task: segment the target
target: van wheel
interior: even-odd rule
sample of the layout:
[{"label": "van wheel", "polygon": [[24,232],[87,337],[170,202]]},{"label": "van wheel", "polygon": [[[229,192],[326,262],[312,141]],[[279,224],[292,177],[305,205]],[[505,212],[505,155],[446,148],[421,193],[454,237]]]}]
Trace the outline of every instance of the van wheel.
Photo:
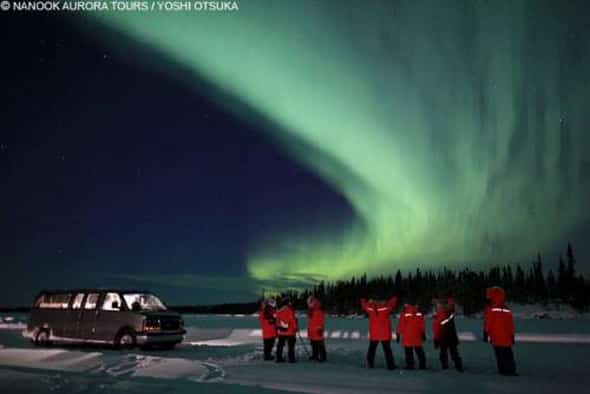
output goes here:
[{"label": "van wheel", "polygon": [[40,346],[46,347],[50,345],[50,334],[48,330],[46,329],[42,329],[40,330],[39,330],[36,336],[34,341],[35,345]]},{"label": "van wheel", "polygon": [[130,329],[125,329],[120,331],[116,338],[114,342],[115,348],[120,349],[133,349],[136,345],[136,335],[134,331]]}]

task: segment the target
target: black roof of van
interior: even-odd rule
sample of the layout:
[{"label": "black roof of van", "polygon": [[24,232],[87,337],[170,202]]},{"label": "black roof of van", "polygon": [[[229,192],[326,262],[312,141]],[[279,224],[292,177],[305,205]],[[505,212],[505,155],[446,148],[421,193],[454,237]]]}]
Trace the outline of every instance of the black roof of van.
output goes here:
[{"label": "black roof of van", "polygon": [[80,293],[103,292],[131,293],[149,293],[153,294],[153,292],[143,289],[137,289],[115,288],[75,288],[73,289],[46,289],[39,292],[39,294],[51,294],[74,293]]}]

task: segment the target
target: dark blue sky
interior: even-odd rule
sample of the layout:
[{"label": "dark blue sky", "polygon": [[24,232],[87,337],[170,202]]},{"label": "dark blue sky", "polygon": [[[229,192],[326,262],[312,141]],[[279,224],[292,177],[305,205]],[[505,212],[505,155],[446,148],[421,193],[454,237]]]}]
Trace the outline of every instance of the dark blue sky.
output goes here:
[{"label": "dark blue sky", "polygon": [[[3,36],[12,31],[12,39],[2,41],[3,64],[1,153],[0,158],[1,195],[0,256],[3,281],[0,292],[3,304],[25,304],[42,287],[100,285],[145,286],[110,275],[221,275],[237,278],[245,272],[246,245],[255,243],[267,234],[296,227],[317,226],[329,219],[343,224],[353,216],[346,201],[317,177],[282,154],[252,122],[238,121],[177,80],[132,63],[80,31],[65,18],[30,14],[12,18],[2,25]],[[202,300],[197,289],[173,290],[159,284],[174,302],[211,302],[215,299]],[[235,300],[248,294],[234,290],[218,296],[221,301]]]}]

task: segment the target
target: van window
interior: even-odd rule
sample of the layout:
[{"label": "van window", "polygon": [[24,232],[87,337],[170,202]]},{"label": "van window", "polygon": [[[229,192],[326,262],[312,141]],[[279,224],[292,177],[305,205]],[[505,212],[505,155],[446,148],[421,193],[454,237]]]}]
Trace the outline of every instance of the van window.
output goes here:
[{"label": "van window", "polygon": [[71,298],[71,294],[42,294],[35,303],[35,307],[46,309],[67,309]]},{"label": "van window", "polygon": [[91,293],[89,294],[88,294],[84,308],[84,309],[89,310],[96,309],[97,304],[99,297],[99,293]]},{"label": "van window", "polygon": [[107,293],[103,302],[102,306],[102,310],[109,311],[117,311],[121,310],[121,297],[116,293]]},{"label": "van window", "polygon": [[125,300],[128,308],[133,311],[163,311],[167,309],[159,299],[159,298],[152,294],[146,293],[128,293],[123,295]]},{"label": "van window", "polygon": [[72,304],[72,309],[76,310],[81,309],[82,305],[82,302],[84,298],[84,294],[82,293],[78,293],[75,297]]}]

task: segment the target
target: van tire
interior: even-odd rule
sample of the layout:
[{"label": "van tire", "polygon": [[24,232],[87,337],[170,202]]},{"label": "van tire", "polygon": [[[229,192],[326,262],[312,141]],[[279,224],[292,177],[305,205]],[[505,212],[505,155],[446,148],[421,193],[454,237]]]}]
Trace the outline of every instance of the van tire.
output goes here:
[{"label": "van tire", "polygon": [[120,330],[116,337],[115,336],[114,345],[116,349],[127,349],[125,350],[133,349],[136,345],[136,334],[134,330],[128,328]]},{"label": "van tire", "polygon": [[34,344],[37,346],[47,347],[51,344],[50,339],[50,333],[48,329],[40,329],[37,333],[35,337]]}]

